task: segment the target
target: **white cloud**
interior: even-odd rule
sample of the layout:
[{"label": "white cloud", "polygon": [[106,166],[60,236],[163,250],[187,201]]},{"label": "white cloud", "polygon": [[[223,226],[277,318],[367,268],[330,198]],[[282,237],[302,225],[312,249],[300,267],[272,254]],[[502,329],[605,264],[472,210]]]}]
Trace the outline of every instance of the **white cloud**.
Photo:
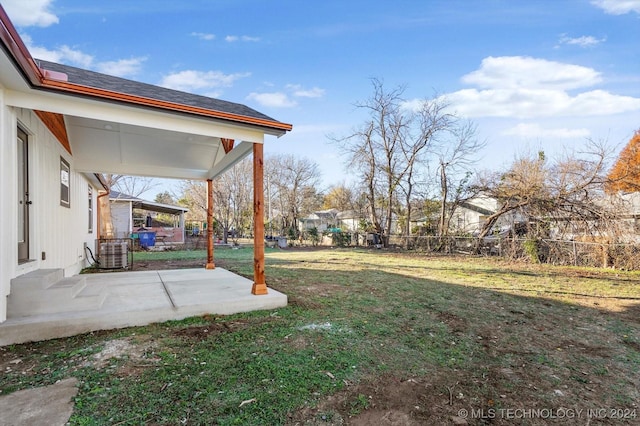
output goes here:
[{"label": "white cloud", "polygon": [[640,98],[616,95],[600,90],[585,92],[572,97],[566,92],[555,90],[548,90],[510,89],[504,90],[494,89],[488,90],[466,89],[445,95],[446,99],[459,114],[468,117],[510,117],[523,118],[565,116],[585,116],[608,115],[640,110]]},{"label": "white cloud", "polygon": [[599,73],[590,68],[529,57],[517,56],[509,57],[488,57],[482,60],[481,68],[462,77],[463,82],[475,85],[481,88],[518,88],[525,87],[531,89],[538,88],[566,90],[592,86],[602,81]]},{"label": "white cloud", "polygon": [[583,48],[592,47],[606,41],[606,38],[598,39],[592,36],[584,36],[573,38],[564,35],[559,39],[559,44],[576,45]]},{"label": "white cloud", "polygon": [[5,10],[12,21],[17,26],[33,26],[46,27],[59,22],[58,17],[49,10],[53,0],[3,0],[2,5]]},{"label": "white cloud", "polygon": [[520,123],[517,125],[504,131],[502,135],[524,138],[532,139],[543,138],[566,139],[581,138],[586,138],[590,136],[591,132],[585,128],[574,129],[564,128],[543,128],[539,123]]},{"label": "white cloud", "polygon": [[115,61],[109,61],[98,63],[95,68],[98,71],[109,75],[121,77],[135,75],[140,72],[142,64],[148,58],[144,57],[139,57],[137,58],[123,59]]},{"label": "white cloud", "polygon": [[[407,100],[401,103],[401,108],[408,110],[417,112],[420,111],[424,104],[424,99],[419,99],[415,99]],[[450,102],[449,97],[447,94],[446,99],[442,98],[443,101]]]},{"label": "white cloud", "polygon": [[216,39],[214,34],[207,33],[193,32],[192,32],[190,35],[198,38],[202,40],[208,41]]},{"label": "white cloud", "polygon": [[292,92],[293,96],[299,97],[314,98],[319,98],[324,96],[326,90],[316,87],[310,89],[306,89],[302,88],[302,86],[294,84],[287,84],[286,89]]},{"label": "white cloud", "polygon": [[278,92],[265,93],[261,93],[251,92],[247,97],[247,99],[252,100],[264,106],[269,107],[285,108],[289,107],[293,107],[297,105],[295,101],[289,98],[286,93]]},{"label": "white cloud", "polygon": [[25,34],[20,34],[21,37],[31,54],[35,58],[60,63],[64,63],[85,68],[90,68],[94,61],[94,57],[81,51],[65,45],[60,46],[54,50],[48,49],[44,47],[34,45],[31,37]]},{"label": "white cloud", "polygon": [[112,61],[96,62],[94,56],[65,45],[60,46],[53,50],[38,46],[32,45],[32,40],[30,36],[21,34],[21,37],[25,43],[29,51],[34,58],[59,63],[75,66],[85,69],[95,70],[109,75],[122,77],[134,75],[140,72],[142,64],[146,59],[146,57],[123,59]]},{"label": "white cloud", "polygon": [[242,41],[245,42],[256,42],[260,41],[260,38],[243,35],[243,36],[228,35],[225,37],[225,41],[230,42]]},{"label": "white cloud", "polygon": [[201,93],[205,92],[210,93],[210,89],[232,86],[235,81],[250,76],[250,73],[245,73],[225,74],[219,71],[210,71],[206,72],[191,70],[186,70],[164,76],[160,84],[161,86],[173,89],[189,92]]},{"label": "white cloud", "polygon": [[603,9],[606,13],[616,15],[620,15],[625,14],[631,12],[635,12],[640,14],[640,0],[593,0],[591,3],[597,7]]},{"label": "white cloud", "polygon": [[94,61],[94,57],[79,50],[74,49],[66,45],[63,45],[56,50],[60,55],[61,61],[75,65],[85,68],[90,68]]},{"label": "white cloud", "polygon": [[[485,58],[479,69],[463,77],[464,82],[479,86],[479,88],[464,89],[442,96],[460,115],[468,117],[513,117],[523,119],[529,119],[537,117],[570,116],[584,117],[610,115],[640,110],[640,98],[613,94],[603,90],[591,90],[572,95],[568,91],[593,86],[601,81],[600,73],[590,68],[540,59],[516,56],[516,57]],[[417,105],[418,101],[408,101],[407,105]]]}]

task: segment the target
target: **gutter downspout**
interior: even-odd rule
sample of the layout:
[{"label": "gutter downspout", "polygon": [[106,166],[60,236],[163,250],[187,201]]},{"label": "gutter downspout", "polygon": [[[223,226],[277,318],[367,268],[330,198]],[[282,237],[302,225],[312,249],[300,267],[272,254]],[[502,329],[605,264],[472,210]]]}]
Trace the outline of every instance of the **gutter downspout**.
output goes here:
[{"label": "gutter downspout", "polygon": [[102,184],[106,192],[97,196],[97,216],[98,220],[97,235],[97,239],[100,240],[102,236],[101,237],[102,223],[101,207],[100,198],[110,195],[110,189],[108,185],[104,182],[102,177],[98,174],[94,174]]}]

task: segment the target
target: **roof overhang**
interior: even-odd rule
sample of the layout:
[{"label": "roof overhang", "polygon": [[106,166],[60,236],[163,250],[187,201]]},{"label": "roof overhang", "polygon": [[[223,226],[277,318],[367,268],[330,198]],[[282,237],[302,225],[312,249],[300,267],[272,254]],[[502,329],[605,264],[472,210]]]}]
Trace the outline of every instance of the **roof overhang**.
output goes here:
[{"label": "roof overhang", "polygon": [[118,202],[131,203],[132,207],[138,209],[155,212],[167,214],[177,215],[182,214],[190,210],[186,208],[148,201],[135,198],[133,199],[120,198],[119,198],[109,200],[113,202]]},{"label": "roof overhang", "polygon": [[[89,99],[37,91],[21,92],[6,89],[4,98],[6,104],[14,107],[53,112],[64,115],[66,127],[75,169],[81,172],[94,172],[185,179],[206,179],[215,178],[251,152],[252,143],[264,143],[264,133],[251,126],[232,124],[154,110],[103,102]],[[227,154],[220,138],[232,139],[240,142]]]},{"label": "roof overhang", "polygon": [[[9,106],[62,115],[68,138],[68,150],[73,154],[73,169],[86,173],[108,173],[184,179],[213,179],[250,153],[253,143],[264,143],[265,135],[281,136],[291,129],[292,125],[256,117],[241,116],[220,111],[70,83],[59,76],[38,67],[0,5],[0,43],[2,47],[0,54],[0,87],[4,87],[4,103]],[[222,137],[236,141],[232,150],[227,153],[221,141]]]}]

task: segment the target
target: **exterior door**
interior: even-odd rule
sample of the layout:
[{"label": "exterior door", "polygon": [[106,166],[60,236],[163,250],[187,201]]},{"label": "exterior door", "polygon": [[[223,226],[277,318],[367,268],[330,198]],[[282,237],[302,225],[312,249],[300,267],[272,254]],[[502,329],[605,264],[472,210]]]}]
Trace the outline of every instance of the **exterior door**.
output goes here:
[{"label": "exterior door", "polygon": [[18,128],[17,146],[18,166],[18,258],[18,262],[22,263],[29,260],[29,207],[31,203],[29,196],[28,139],[26,133]]}]

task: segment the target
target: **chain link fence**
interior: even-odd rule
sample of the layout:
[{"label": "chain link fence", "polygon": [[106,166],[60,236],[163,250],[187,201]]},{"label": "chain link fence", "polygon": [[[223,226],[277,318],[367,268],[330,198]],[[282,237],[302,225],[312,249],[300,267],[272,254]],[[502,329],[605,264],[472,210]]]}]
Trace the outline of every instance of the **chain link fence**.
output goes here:
[{"label": "chain link fence", "polygon": [[544,239],[530,239],[487,237],[483,239],[472,237],[459,237],[415,236],[407,237],[395,236],[390,239],[390,244],[412,250],[431,253],[498,256],[513,260],[522,260],[559,265],[566,265],[596,267],[610,267],[627,270],[640,270],[640,244],[615,244]]}]

